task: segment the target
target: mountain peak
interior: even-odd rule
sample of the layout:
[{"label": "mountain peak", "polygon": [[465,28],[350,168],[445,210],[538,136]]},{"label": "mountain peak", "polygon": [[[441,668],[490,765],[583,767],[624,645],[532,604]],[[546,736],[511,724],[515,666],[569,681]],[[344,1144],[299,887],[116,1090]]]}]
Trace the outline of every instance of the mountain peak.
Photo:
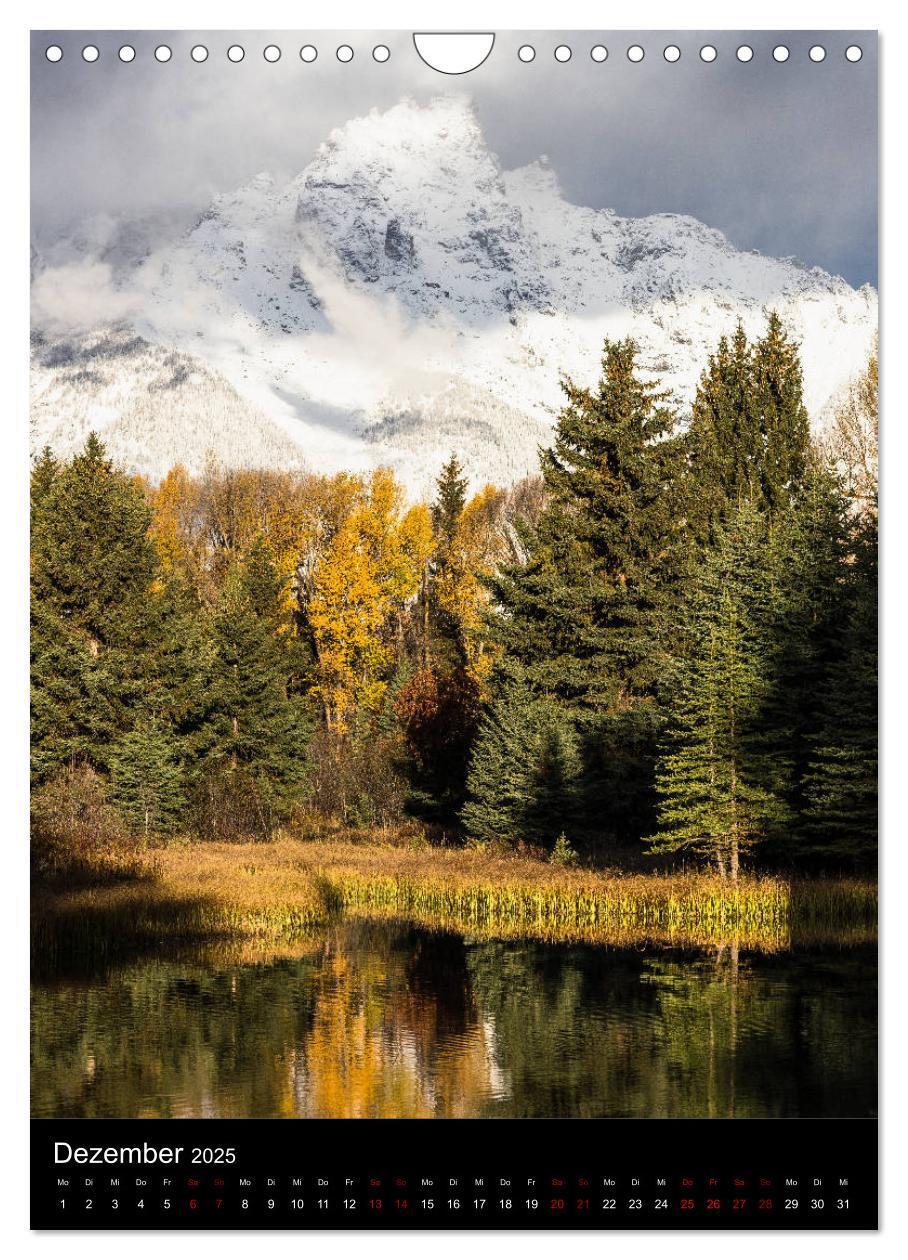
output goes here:
[{"label": "mountain peak", "polygon": [[[738,250],[719,231],[671,209],[639,219],[568,202],[546,156],[508,172],[490,151],[469,97],[451,93],[421,104],[409,97],[333,130],[303,171],[284,189],[262,174],[216,199],[191,230],[155,256],[140,292],[136,330],[154,346],[186,346],[302,451],[316,470],[392,464],[414,489],[422,490],[441,450],[462,450],[475,480],[507,482],[533,469],[561,402],[560,377],[595,382],[604,337],[632,336],[638,345],[641,371],[672,390],[682,411],[689,405],[707,355],[740,318],[750,336],[759,335],[772,308],[801,343],[806,403],[818,425],[829,402],[864,364],[876,324],[876,294],[795,262]],[[72,416],[52,420],[60,371],[46,365],[47,404],[35,429],[41,440],[68,442],[90,412],[123,413],[118,391],[127,387],[113,371],[103,389],[73,367]],[[250,420],[250,463],[277,449]],[[166,452],[180,458],[179,441]]]},{"label": "mountain peak", "polygon": [[473,148],[485,150],[484,137],[470,98],[458,95],[435,97],[423,105],[408,97],[386,110],[372,109],[368,114],[352,119],[333,130],[317,150],[315,164],[394,162],[401,159],[429,160],[436,163],[455,151]]}]

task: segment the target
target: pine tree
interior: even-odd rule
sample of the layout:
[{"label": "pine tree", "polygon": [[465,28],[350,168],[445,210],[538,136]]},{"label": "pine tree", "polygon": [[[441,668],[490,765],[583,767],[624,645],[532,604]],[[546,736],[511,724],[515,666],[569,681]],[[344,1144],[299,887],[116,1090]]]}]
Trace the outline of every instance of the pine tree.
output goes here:
[{"label": "pine tree", "polygon": [[213,619],[210,694],[211,714],[201,737],[207,744],[203,762],[206,769],[254,793],[254,808],[262,830],[267,832],[305,791],[312,724],[309,703],[303,691],[306,663],[302,641],[286,633],[280,600],[281,583],[263,543],[256,543],[246,557],[235,564],[226,582],[219,607]]},{"label": "pine tree", "polygon": [[40,511],[46,498],[60,471],[60,465],[49,445],[45,446],[33,465],[30,486],[31,511],[34,519]]},{"label": "pine tree", "polygon": [[797,495],[809,466],[809,421],[802,397],[802,376],[797,347],[786,335],[777,313],[769,316],[765,337],[751,346],[740,322],[731,341],[722,337],[701,378],[694,402],[690,432],[690,470],[687,511],[697,538],[705,545],[714,541],[720,528],[746,500],[772,512],[784,512]]},{"label": "pine tree", "polygon": [[446,595],[458,588],[463,576],[457,545],[458,536],[466,505],[468,482],[457,454],[453,452],[436,479],[436,497],[431,506],[431,517],[434,542],[434,553],[425,570],[419,596],[422,619],[422,664],[425,669],[432,659],[449,668],[466,665],[466,656],[457,620]]},{"label": "pine tree", "polygon": [[48,780],[67,766],[86,762],[102,769],[106,768],[109,749],[121,732],[127,719],[120,699],[116,672],[111,671],[109,654],[98,655],[91,652],[83,634],[51,608],[33,599],[31,611],[30,656],[31,688],[31,773],[35,785]]},{"label": "pine tree", "polygon": [[765,518],[750,504],[744,505],[721,534],[690,594],[685,611],[685,634],[690,651],[675,665],[673,695],[656,783],[659,797],[659,832],[649,840],[653,853],[690,852],[710,858],[722,875],[737,879],[742,857],[790,817],[786,799],[788,768],[773,747],[766,726],[766,706],[774,674],[778,610],[771,575]]},{"label": "pine tree", "polygon": [[[657,390],[637,379],[633,342],[605,343],[602,378],[594,391],[565,382],[566,405],[557,421],[554,446],[540,455],[548,503],[534,529],[523,527],[526,563],[506,567],[489,583],[497,613],[490,630],[505,658],[521,668],[533,693],[558,703],[571,722],[586,765],[581,794],[591,829],[622,838],[640,837],[638,827],[650,808],[657,690],[672,651],[669,614],[682,571],[680,512],[675,491],[685,443],[673,435],[674,419]],[[617,745],[633,748],[633,755],[624,758]]]},{"label": "pine tree", "polygon": [[172,732],[154,721],[143,721],[119,740],[111,751],[110,760],[112,779],[111,799],[134,832],[143,836],[147,843],[154,836],[168,834],[176,830],[184,819],[187,802],[184,789],[185,781],[184,771],[177,758]]},{"label": "pine tree", "polygon": [[468,480],[463,474],[463,465],[453,451],[448,461],[444,464],[436,481],[436,497],[431,509],[433,530],[442,552],[450,548],[453,542],[458,524],[466,504]]},{"label": "pine tree", "polygon": [[867,867],[875,861],[878,827],[878,593],[877,530],[876,513],[870,512],[855,522],[850,564],[846,566],[847,600],[840,655],[830,669],[822,693],[821,723],[815,752],[805,780],[806,808],[806,853],[817,859]]},{"label": "pine tree", "polygon": [[[789,803],[794,818],[801,818],[806,804],[805,781],[824,720],[824,706],[830,672],[841,657],[843,628],[848,616],[848,524],[846,503],[839,480],[813,458],[804,478],[799,497],[768,526],[777,605],[775,667],[772,690],[765,709],[765,721],[779,758],[791,767]],[[802,839],[800,828],[787,827],[769,846],[775,859],[791,862]]]},{"label": "pine tree", "polygon": [[760,465],[760,492],[769,510],[783,510],[798,493],[808,468],[810,447],[809,417],[803,401],[803,381],[798,346],[786,335],[779,314],[771,311],[764,337],[754,346],[754,397],[760,437],[765,447]]},{"label": "pine tree", "polygon": [[[90,434],[83,451],[57,473],[42,496],[32,541],[34,596],[82,630],[96,649],[117,646],[135,648],[144,625],[146,605],[154,574],[154,549],[148,536],[151,514],[140,484],[115,468],[95,434]],[[42,487],[47,473],[42,472]]]},{"label": "pine tree", "polygon": [[660,394],[637,378],[633,342],[605,343],[602,378],[595,392],[564,382],[567,404],[558,419],[553,447],[539,453],[548,502],[535,530],[525,532],[529,555],[525,565],[507,567],[490,585],[501,614],[495,626],[502,648],[526,667],[529,681],[543,694],[553,694],[573,706],[616,711],[651,693],[666,652],[665,615],[678,574],[680,539],[672,490],[683,445],[671,435],[674,421]]},{"label": "pine tree", "polygon": [[475,741],[467,783],[468,800],[462,811],[462,820],[468,835],[480,841],[514,843],[522,840],[552,848],[560,832],[571,829],[576,795],[577,760],[571,730],[555,707],[538,699],[522,677],[518,674],[499,680],[496,697],[489,706]]},{"label": "pine tree", "polygon": [[82,453],[65,465],[58,465],[48,451],[38,461],[32,477],[32,660],[33,772],[40,780],[70,761],[85,760],[105,771],[111,744],[132,726],[148,692],[144,663],[150,640],[154,553],[147,536],[149,513],[141,487],[131,478],[115,469],[97,438],[91,434]]}]

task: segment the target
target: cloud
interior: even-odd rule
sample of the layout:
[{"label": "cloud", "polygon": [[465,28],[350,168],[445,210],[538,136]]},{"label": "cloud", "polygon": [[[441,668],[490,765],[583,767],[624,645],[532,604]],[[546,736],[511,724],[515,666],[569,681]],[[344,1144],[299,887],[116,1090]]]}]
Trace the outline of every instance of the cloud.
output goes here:
[{"label": "cloud", "polygon": [[[356,405],[362,405],[364,393],[374,402],[386,394],[405,394],[431,390],[450,377],[450,359],[456,331],[452,321],[439,318],[432,325],[416,324],[406,315],[393,295],[374,296],[345,282],[311,246],[300,259],[302,269],[322,304],[322,311],[330,326],[331,332],[309,334],[305,352],[313,361],[326,360],[342,370],[333,375],[348,382]],[[426,364],[447,361],[448,371],[432,370]]]},{"label": "cloud", "polygon": [[34,279],[31,293],[32,325],[52,333],[66,333],[132,319],[140,310],[142,294],[134,287],[116,288],[111,265],[92,259],[45,268]]},{"label": "cloud", "polygon": [[[738,246],[781,256],[795,254],[857,284],[876,280],[876,37],[869,32],[616,32],[596,37],[609,45],[608,61],[596,65],[584,51],[588,32],[501,32],[490,60],[455,87],[471,93],[488,142],[509,170],[547,152],[567,197],[579,204],[613,208],[624,216],[670,211],[690,214],[723,231]],[[126,38],[116,32],[36,33],[32,49],[33,222],[41,250],[86,217],[101,214],[132,218],[196,213],[216,192],[232,189],[265,168],[282,183],[302,170],[331,129],[376,107],[384,110],[407,93],[422,103],[451,87],[420,61],[406,32],[318,32],[321,55],[311,67],[299,61],[300,36],[286,32],[241,32],[234,38],[248,49],[240,65],[226,61],[227,32],[129,32],[138,57],[127,69],[118,63],[115,50]],[[89,39],[101,49],[100,61],[86,67],[77,46]],[[821,66],[810,63],[806,49],[820,38],[831,50]],[[354,45],[356,60],[347,67],[330,54],[340,42]],[[164,67],[155,62],[151,48],[161,41],[173,47],[173,60]],[[632,65],[621,51],[635,41],[648,48],[645,61]],[[65,48],[63,62],[47,64],[42,49],[53,40]],[[526,41],[538,47],[532,65],[519,63],[515,49]],[[680,46],[682,59],[669,67],[660,54],[663,42]],[[854,41],[866,51],[857,66],[844,61],[843,48]],[[378,67],[369,54],[377,42],[390,46],[391,60]],[[197,42],[211,49],[203,67],[191,62],[188,49]],[[260,54],[266,42],[283,47],[283,57],[272,66]],[[551,51],[560,42],[576,49],[570,63],[557,63]],[[716,62],[706,67],[697,52],[706,41],[720,50]],[[755,48],[754,60],[744,67],[734,56],[739,42]],[[776,64],[770,50],[779,41],[791,47],[790,61]]]}]

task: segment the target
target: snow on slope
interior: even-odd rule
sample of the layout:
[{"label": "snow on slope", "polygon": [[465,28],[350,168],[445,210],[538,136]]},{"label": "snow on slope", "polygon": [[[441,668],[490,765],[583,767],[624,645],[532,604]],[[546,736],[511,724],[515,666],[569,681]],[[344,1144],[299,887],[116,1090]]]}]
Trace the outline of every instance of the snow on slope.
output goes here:
[{"label": "snow on slope", "polygon": [[81,449],[90,431],[97,432],[118,464],[159,481],[178,460],[197,475],[211,458],[230,466],[246,465],[252,451],[260,464],[291,468],[305,466],[304,453],[266,418],[247,404],[230,385],[200,361],[183,352],[152,345],[125,328],[50,340],[33,335],[31,380],[32,444],[36,451],[48,443],[59,453],[69,455]]},{"label": "snow on slope", "polygon": [[[603,336],[635,336],[643,368],[673,390],[683,411],[708,353],[739,317],[755,336],[772,306],[802,343],[807,404],[818,425],[829,402],[864,365],[876,325],[876,293],[797,262],[738,251],[720,233],[688,217],[665,213],[635,220],[567,203],[545,158],[518,171],[502,171],[467,101],[447,96],[422,107],[410,101],[351,121],[331,134],[299,176],[284,188],[265,175],[214,201],[188,233],[111,280],[121,301],[134,300],[131,324],[150,346],[179,348],[196,362],[197,393],[212,389],[204,427],[226,460],[277,464],[301,457],[314,469],[361,468],[390,462],[414,490],[423,491],[452,447],[464,456],[474,480],[509,481],[535,468],[537,444],[546,440],[560,400],[559,377],[595,380]],[[117,414],[109,429],[135,465],[154,473],[177,457],[194,462],[201,438],[181,403],[160,426],[153,421],[158,401],[148,396],[141,419],[111,398],[136,392],[108,382],[95,398],[85,383],[81,400],[46,380],[35,424],[36,442],[76,429],[98,407]],[[122,355],[107,366],[112,379],[136,368]]]}]

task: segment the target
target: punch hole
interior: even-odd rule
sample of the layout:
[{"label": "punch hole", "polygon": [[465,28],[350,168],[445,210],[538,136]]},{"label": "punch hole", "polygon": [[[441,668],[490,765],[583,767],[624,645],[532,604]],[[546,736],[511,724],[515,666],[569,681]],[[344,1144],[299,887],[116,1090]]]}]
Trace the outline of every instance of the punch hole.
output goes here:
[{"label": "punch hole", "polygon": [[154,54],[155,58],[158,62],[163,63],[169,62],[172,56],[172,51],[169,46],[163,45],[155,47]]},{"label": "punch hole", "polygon": [[863,55],[863,51],[861,47],[856,45],[851,45],[846,49],[845,54],[846,60],[852,63],[860,61]]},{"label": "punch hole", "polygon": [[535,58],[536,54],[534,46],[524,45],[518,49],[518,57],[521,62],[528,63],[532,62]]},{"label": "punch hole", "polygon": [[318,55],[317,50],[313,45],[304,45],[300,51],[300,59],[307,63],[311,63],[315,61]]},{"label": "punch hole", "polygon": [[700,50],[700,59],[706,63],[713,63],[717,58],[717,51],[715,47],[711,45],[705,45]]},{"label": "punch hole", "polygon": [[118,49],[118,56],[121,62],[128,63],[135,60],[136,54],[135,48],[129,45],[124,45]]},{"label": "punch hole", "polygon": [[787,46],[783,45],[779,45],[774,48],[772,54],[775,61],[779,63],[784,63],[790,58],[790,52]]},{"label": "punch hole", "polygon": [[627,56],[630,61],[634,63],[638,63],[642,61],[645,55],[644,50],[640,45],[631,45],[627,51]]},{"label": "punch hole", "polygon": [[263,56],[266,61],[270,63],[275,63],[281,58],[281,49],[275,45],[267,45],[263,51]]},{"label": "punch hole", "polygon": [[348,45],[340,45],[336,51],[336,56],[339,61],[343,63],[349,63],[354,58],[354,50]]},{"label": "punch hole", "polygon": [[680,48],[671,44],[665,48],[663,52],[664,59],[670,63],[674,63],[680,60],[681,54]]},{"label": "punch hole", "polygon": [[440,32],[436,33],[413,33],[413,42],[420,59],[429,67],[441,73],[455,75],[464,74],[476,69],[485,62],[491,53],[495,38],[494,33],[466,32]]},{"label": "punch hole", "polygon": [[245,52],[243,47],[239,45],[232,45],[227,50],[227,56],[230,61],[234,63],[238,63],[242,61],[245,55]]},{"label": "punch hole", "polygon": [[571,59],[572,51],[570,47],[566,45],[558,45],[554,51],[554,56],[557,61],[561,63],[566,63]]},{"label": "punch hole", "polygon": [[56,63],[62,60],[63,56],[63,49],[56,45],[51,45],[46,48],[45,52],[45,56],[48,61],[52,63]]},{"label": "punch hole", "polygon": [[92,63],[98,60],[100,56],[99,49],[93,45],[86,45],[82,50],[81,54],[84,61],[88,63]]},{"label": "punch hole", "polygon": [[207,60],[209,54],[206,46],[202,45],[197,45],[192,47],[190,54],[192,60],[197,63],[202,63]]},{"label": "punch hole", "polygon": [[742,45],[737,48],[736,52],[736,56],[739,61],[743,63],[750,62],[754,56],[754,52],[753,48],[747,45]]},{"label": "punch hole", "polygon": [[390,49],[384,45],[377,45],[372,52],[373,59],[377,62],[384,63],[388,61],[390,57]]},{"label": "punch hole", "polygon": [[826,51],[824,47],[816,44],[809,49],[809,56],[810,60],[816,63],[822,62],[826,57]]},{"label": "punch hole", "polygon": [[594,62],[601,63],[607,60],[608,55],[608,51],[606,47],[602,45],[596,45],[591,49],[590,56]]}]

